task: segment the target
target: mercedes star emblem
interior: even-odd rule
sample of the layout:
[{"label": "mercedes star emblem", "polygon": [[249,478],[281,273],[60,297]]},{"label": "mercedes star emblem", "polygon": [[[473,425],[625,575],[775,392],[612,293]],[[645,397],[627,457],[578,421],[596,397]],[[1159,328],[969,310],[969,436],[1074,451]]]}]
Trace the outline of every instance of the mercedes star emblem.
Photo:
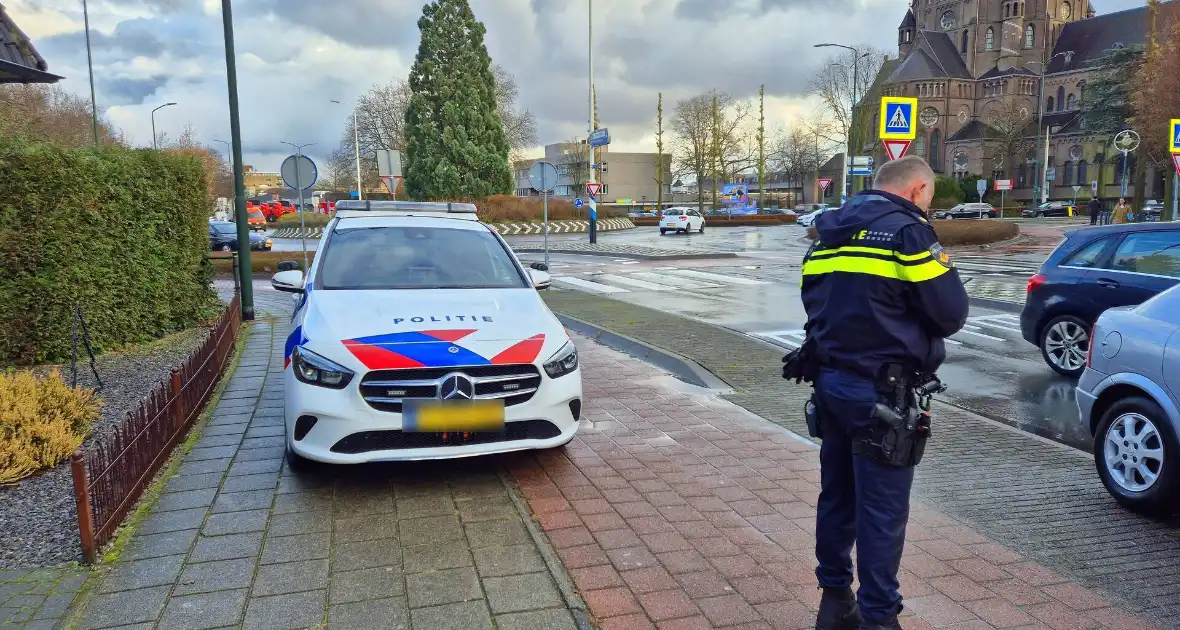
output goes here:
[{"label": "mercedes star emblem", "polygon": [[442,400],[471,400],[475,398],[474,385],[470,379],[464,375],[460,374],[450,374],[444,378],[439,387],[439,395]]}]

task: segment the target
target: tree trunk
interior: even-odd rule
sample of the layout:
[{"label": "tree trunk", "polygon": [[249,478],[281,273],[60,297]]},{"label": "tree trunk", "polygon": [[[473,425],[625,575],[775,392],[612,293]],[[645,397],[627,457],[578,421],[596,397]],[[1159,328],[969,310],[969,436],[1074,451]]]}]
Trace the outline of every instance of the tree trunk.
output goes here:
[{"label": "tree trunk", "polygon": [[1139,159],[1135,161],[1130,184],[1134,189],[1133,199],[1128,201],[1130,204],[1131,212],[1135,213],[1136,220],[1141,220],[1141,215],[1145,199],[1147,159]]}]

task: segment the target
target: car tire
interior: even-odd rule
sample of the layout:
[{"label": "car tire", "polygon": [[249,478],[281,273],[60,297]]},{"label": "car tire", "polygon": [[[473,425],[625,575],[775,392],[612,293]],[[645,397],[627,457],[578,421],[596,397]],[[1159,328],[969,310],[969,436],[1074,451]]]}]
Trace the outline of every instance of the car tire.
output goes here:
[{"label": "car tire", "polygon": [[[1134,396],[1117,401],[1106,410],[1095,433],[1093,450],[1096,468],[1106,489],[1120,505],[1133,511],[1152,516],[1169,516],[1180,511],[1180,440],[1162,408],[1154,401],[1146,397]],[[1136,454],[1146,450],[1153,451],[1158,449],[1159,457],[1136,459]],[[1140,472],[1144,470],[1157,475],[1154,481],[1148,484]],[[1124,462],[1130,462],[1131,479],[1127,478]],[[1135,431],[1137,436],[1127,435],[1127,431]],[[1128,439],[1118,441],[1120,436]]]},{"label": "car tire", "polygon": [[219,250],[223,252],[230,252],[234,249],[228,244],[224,244],[220,246]]},{"label": "car tire", "polygon": [[660,234],[662,235],[666,235],[667,231],[666,229],[661,228],[660,230]]},{"label": "car tire", "polygon": [[1042,211],[1039,211],[1034,214],[1034,218],[1044,218],[1046,217],[1046,213]]},{"label": "car tire", "polygon": [[1053,319],[1040,330],[1039,345],[1043,358],[1049,366],[1060,374],[1071,377],[1079,377],[1085,368],[1085,356],[1090,334],[1090,326],[1079,318],[1071,315],[1065,315]]},{"label": "car tire", "polygon": [[698,230],[698,233],[703,233],[705,230],[705,226],[704,222],[702,222]]},{"label": "car tire", "polygon": [[288,445],[285,452],[286,465],[292,472],[299,473],[309,472],[316,464],[312,461],[298,454]]}]

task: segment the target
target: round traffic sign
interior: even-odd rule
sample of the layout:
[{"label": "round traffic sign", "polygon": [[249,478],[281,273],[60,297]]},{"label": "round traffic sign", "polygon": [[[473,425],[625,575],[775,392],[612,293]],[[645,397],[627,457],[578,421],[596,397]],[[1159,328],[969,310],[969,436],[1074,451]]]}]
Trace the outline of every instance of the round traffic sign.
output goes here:
[{"label": "round traffic sign", "polygon": [[546,161],[538,161],[531,166],[529,170],[529,179],[531,187],[540,192],[551,192],[557,184],[558,176],[557,168],[551,163]]},{"label": "round traffic sign", "polygon": [[575,208],[579,209],[583,207],[584,203],[583,199],[579,197],[575,199],[573,203]]},{"label": "round traffic sign", "polygon": [[314,162],[305,155],[291,155],[284,160],[280,170],[281,176],[286,186],[296,190],[305,190],[313,187],[318,178],[318,170]]}]

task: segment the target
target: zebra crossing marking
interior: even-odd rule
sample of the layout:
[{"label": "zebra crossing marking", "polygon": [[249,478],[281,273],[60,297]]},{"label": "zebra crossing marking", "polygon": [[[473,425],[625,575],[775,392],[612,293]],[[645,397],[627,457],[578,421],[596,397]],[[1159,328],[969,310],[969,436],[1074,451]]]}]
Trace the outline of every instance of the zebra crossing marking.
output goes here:
[{"label": "zebra crossing marking", "polygon": [[627,285],[641,289],[654,291],[675,290],[677,287],[661,284],[651,282],[626,276],[614,274],[597,274],[591,277],[596,279],[607,280],[616,283]]},{"label": "zebra crossing marking", "polygon": [[675,277],[668,274],[664,274],[652,272],[635,272],[628,274],[633,277],[651,281],[656,281],[673,285],[678,288],[687,289],[714,288],[720,287],[723,285],[697,281],[684,278]]},{"label": "zebra crossing marking", "polygon": [[620,293],[629,292],[628,290],[605,284],[568,276],[553,277],[554,281],[587,289],[595,292],[604,293]]},{"label": "zebra crossing marking", "polygon": [[724,275],[685,269],[673,268],[666,270],[671,273],[688,277],[740,285],[765,285],[770,283],[764,281]]}]

